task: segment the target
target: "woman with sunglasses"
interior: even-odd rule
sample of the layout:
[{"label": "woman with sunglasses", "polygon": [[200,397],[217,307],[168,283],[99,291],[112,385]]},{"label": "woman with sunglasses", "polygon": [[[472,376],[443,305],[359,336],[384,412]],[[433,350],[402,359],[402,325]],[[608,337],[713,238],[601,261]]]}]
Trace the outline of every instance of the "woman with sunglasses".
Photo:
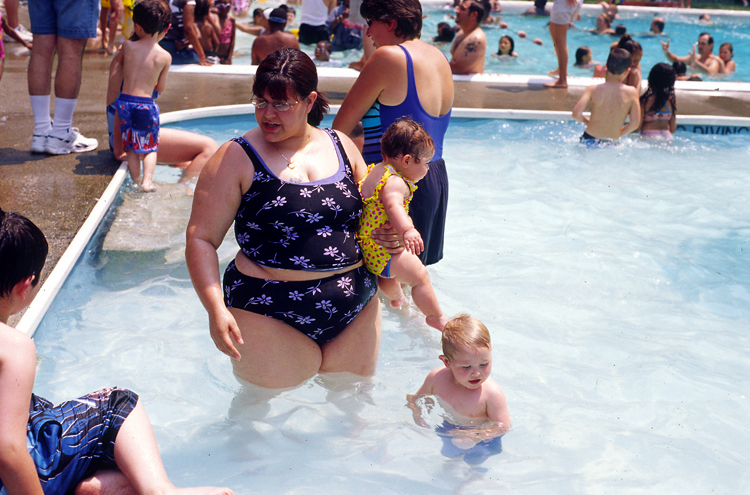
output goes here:
[{"label": "woman with sunglasses", "polygon": [[361,120],[365,131],[364,158],[367,164],[381,162],[380,139],[384,131],[400,117],[409,116],[424,127],[430,134],[435,144],[435,153],[426,177],[421,180],[411,202],[410,215],[425,244],[425,249],[420,258],[425,264],[437,263],[443,257],[443,241],[448,195],[448,179],[442,155],[443,139],[449,123],[454,94],[451,68],[444,54],[434,46],[419,40],[422,24],[422,8],[419,0],[363,0],[359,11],[367,22],[367,34],[374,42],[376,50],[367,60],[358,78],[347,95],[333,123],[334,128],[350,135]]},{"label": "woman with sunglasses", "polygon": [[[376,277],[365,270],[355,236],[363,204],[356,185],[366,173],[365,163],[352,141],[341,133],[317,128],[329,106],[325,97],[317,91],[317,68],[307,54],[295,49],[280,49],[264,59],[257,69],[253,89],[257,127],[221,146],[199,177],[187,233],[186,259],[193,284],[209,315],[211,335],[217,347],[233,359],[234,374],[240,379],[265,388],[283,388],[298,385],[320,372],[348,372],[365,376],[374,374],[379,345],[381,319]],[[232,223],[240,250],[226,269],[222,287],[217,251]],[[404,243],[395,240],[382,243],[393,248]]]}]

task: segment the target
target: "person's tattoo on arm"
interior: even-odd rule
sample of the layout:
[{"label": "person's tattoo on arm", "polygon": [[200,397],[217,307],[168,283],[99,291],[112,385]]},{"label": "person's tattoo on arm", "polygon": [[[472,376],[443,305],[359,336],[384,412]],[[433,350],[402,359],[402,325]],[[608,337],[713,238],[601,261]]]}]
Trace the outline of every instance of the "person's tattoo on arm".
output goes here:
[{"label": "person's tattoo on arm", "polygon": [[479,47],[479,43],[475,41],[471,41],[467,43],[465,52],[465,56],[468,56],[473,52],[477,51]]}]

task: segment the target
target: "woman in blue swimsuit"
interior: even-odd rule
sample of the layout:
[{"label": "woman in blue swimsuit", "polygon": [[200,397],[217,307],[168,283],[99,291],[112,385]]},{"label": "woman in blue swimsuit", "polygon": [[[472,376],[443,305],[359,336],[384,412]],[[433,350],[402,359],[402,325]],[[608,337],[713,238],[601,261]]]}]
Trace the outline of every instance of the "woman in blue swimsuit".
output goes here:
[{"label": "woman in blue swimsuit", "polygon": [[[320,372],[349,372],[361,375],[373,375],[378,353],[381,321],[376,278],[364,268],[355,234],[363,205],[356,184],[365,176],[366,166],[354,143],[343,134],[317,128],[329,104],[317,90],[317,74],[313,61],[300,50],[282,49],[268,56],[257,68],[253,89],[258,127],[221,146],[204,168],[197,185],[187,236],[186,258],[193,284],[209,315],[211,335],[218,348],[233,358],[234,374],[242,380],[267,388],[283,388],[297,385]],[[222,285],[216,252],[232,223],[240,250],[225,271]],[[386,241],[384,245],[395,246],[402,241]]]},{"label": "woman in blue swimsuit", "polygon": [[419,258],[426,264],[437,263],[443,256],[443,242],[448,196],[448,183],[446,167],[442,157],[443,139],[449,123],[454,94],[452,74],[448,60],[439,49],[419,39],[422,26],[422,10],[419,0],[363,0],[360,10],[368,24],[367,35],[371,37],[376,47],[345,99],[333,123],[334,128],[350,135],[361,120],[365,131],[364,157],[367,164],[381,161],[380,150],[380,138],[389,125],[401,117],[408,116],[423,126],[430,134],[435,144],[435,153],[427,176],[421,181],[410,205],[410,215],[425,244],[425,249]]}]

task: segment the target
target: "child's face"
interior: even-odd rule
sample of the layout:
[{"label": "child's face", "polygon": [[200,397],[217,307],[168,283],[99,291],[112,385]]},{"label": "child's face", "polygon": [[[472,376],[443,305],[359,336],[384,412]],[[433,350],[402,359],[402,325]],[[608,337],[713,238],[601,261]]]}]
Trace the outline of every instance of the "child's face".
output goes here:
[{"label": "child's face", "polygon": [[478,389],[489,378],[492,366],[492,357],[490,348],[479,348],[461,347],[450,360],[445,356],[440,357],[444,363],[451,371],[455,381],[459,385],[469,389]]},{"label": "child's face", "polygon": [[725,62],[730,61],[733,55],[733,54],[729,47],[725,46],[720,48],[719,53],[719,57]]},{"label": "child's face", "polygon": [[592,59],[592,52],[589,50],[584,56],[583,54],[582,60],[584,64],[588,64]]},{"label": "child's face", "polygon": [[643,55],[643,51],[635,51],[632,55],[631,67],[637,67]]},{"label": "child's face", "polygon": [[499,42],[499,50],[501,54],[506,55],[510,55],[510,51],[511,47],[510,42],[507,38],[501,38]]},{"label": "child's face", "polygon": [[408,179],[414,182],[417,182],[425,177],[429,170],[429,162],[434,154],[430,150],[421,152],[418,158],[411,155],[401,155],[397,158],[398,164],[396,168],[398,172]]}]

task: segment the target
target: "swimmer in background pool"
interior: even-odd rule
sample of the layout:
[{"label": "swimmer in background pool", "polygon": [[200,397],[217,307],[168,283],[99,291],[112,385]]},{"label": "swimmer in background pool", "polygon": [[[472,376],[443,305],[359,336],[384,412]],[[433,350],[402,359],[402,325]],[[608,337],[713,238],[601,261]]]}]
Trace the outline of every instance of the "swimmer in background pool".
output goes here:
[{"label": "swimmer in background pool", "polygon": [[674,68],[666,63],[660,63],[651,68],[648,78],[648,88],[640,100],[642,119],[640,131],[643,136],[665,139],[671,139],[673,134],[676,130],[676,99],[674,88],[676,77]]},{"label": "swimmer in background pool", "polygon": [[[631,69],[631,56],[627,51],[621,48],[615,48],[610,54],[607,61],[607,72],[604,83],[592,85],[587,88],[573,110],[573,116],[577,121],[585,123],[587,127],[581,139],[581,143],[594,144],[614,143],[621,136],[632,132],[639,128],[641,120],[640,106],[638,98],[639,94],[635,88],[623,84]],[[589,109],[591,113],[589,119],[582,114]],[[630,119],[628,124],[624,125],[628,115]]]},{"label": "swimmer in background pool", "polygon": [[731,43],[727,42],[720,45],[719,57],[724,63],[724,74],[731,74],[736,71],[736,63],[732,60],[733,56],[733,47]]},{"label": "swimmer in background pool", "polygon": [[681,61],[691,66],[709,74],[724,73],[724,61],[719,57],[712,54],[714,43],[712,36],[707,31],[699,34],[697,45],[697,52],[695,43],[687,56],[678,56],[669,51],[670,41],[661,41],[662,46],[665,56],[670,62]]},{"label": "swimmer in background pool", "polygon": [[170,482],[164,469],[150,422],[137,395],[129,390],[116,388],[104,389],[54,407],[50,402],[32,393],[37,365],[36,351],[32,338],[6,324],[9,317],[27,307],[33,300],[41,287],[40,278],[48,251],[48,244],[41,230],[23,215],[0,211],[0,303],[0,416],[0,493],[29,495],[60,494],[96,495],[117,493],[144,495],[148,493],[178,494],[231,495],[232,491],[226,488],[200,488],[178,489]]}]

